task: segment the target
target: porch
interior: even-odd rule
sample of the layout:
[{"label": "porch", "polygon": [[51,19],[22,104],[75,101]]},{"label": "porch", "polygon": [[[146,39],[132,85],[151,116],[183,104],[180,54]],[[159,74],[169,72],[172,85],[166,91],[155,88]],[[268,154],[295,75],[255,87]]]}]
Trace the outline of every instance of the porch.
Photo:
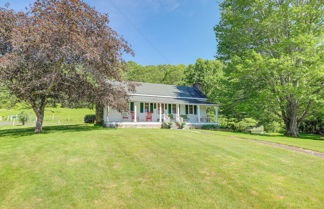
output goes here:
[{"label": "porch", "polygon": [[[106,106],[104,110],[104,122],[107,127],[134,127],[143,128],[141,127],[150,128],[160,128],[163,123],[173,122],[177,124],[186,123],[186,126],[195,128],[196,127],[201,127],[202,125],[211,124],[218,125],[218,105],[212,104],[180,104],[160,103],[138,102],[135,101],[130,103],[129,111],[121,112],[113,109]],[[215,118],[208,117],[207,110],[215,111]]]}]

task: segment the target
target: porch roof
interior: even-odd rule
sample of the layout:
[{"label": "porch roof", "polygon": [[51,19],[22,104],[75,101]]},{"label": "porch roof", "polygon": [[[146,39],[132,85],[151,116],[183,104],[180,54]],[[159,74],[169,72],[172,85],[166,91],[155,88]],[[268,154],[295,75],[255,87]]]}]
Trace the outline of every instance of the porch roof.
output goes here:
[{"label": "porch roof", "polygon": [[199,105],[197,104],[204,105],[209,105],[211,106],[216,104],[210,102],[204,101],[198,99],[192,98],[185,98],[177,97],[179,98],[165,97],[148,96],[134,95],[132,96],[130,96],[130,101],[142,102],[151,103],[157,103],[176,104],[194,104]]}]

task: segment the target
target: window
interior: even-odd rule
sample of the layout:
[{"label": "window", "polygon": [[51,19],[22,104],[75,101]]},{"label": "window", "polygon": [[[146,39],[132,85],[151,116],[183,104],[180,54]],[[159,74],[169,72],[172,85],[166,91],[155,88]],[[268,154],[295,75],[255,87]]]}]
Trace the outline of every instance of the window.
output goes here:
[{"label": "window", "polygon": [[189,105],[189,114],[193,114],[193,105]]},{"label": "window", "polygon": [[133,112],[134,112],[134,102],[130,102],[130,111]]},{"label": "window", "polygon": [[176,114],[176,110],[177,112],[176,107],[177,109],[176,105],[177,104],[172,104],[172,113],[175,114]]},{"label": "window", "polygon": [[154,108],[154,104],[152,103],[150,103],[150,112],[152,112],[153,114]]},{"label": "window", "polygon": [[140,113],[143,113],[144,111],[144,103],[140,103]]},{"label": "window", "polygon": [[157,107],[156,103],[154,103],[154,109],[158,108]]},{"label": "window", "polygon": [[168,104],[168,114],[172,114],[171,113],[172,108],[171,110],[171,104]]},{"label": "window", "polygon": [[145,107],[144,108],[145,112],[149,112],[149,103],[145,103]]},{"label": "window", "polygon": [[187,105],[186,104],[185,109],[186,114],[195,114],[196,116],[197,112],[197,106],[195,105]]}]

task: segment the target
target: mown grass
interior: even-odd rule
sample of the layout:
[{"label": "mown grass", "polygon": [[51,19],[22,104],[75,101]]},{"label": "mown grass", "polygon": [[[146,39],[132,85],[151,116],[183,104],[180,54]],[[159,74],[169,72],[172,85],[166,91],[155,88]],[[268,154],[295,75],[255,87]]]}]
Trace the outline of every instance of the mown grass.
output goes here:
[{"label": "mown grass", "polygon": [[34,134],[30,128],[0,130],[0,208],[148,208],[324,208],[324,159],[253,142],[233,139],[218,135],[194,133],[180,130],[124,129],[107,129],[89,126],[47,126],[43,134]]},{"label": "mown grass", "polygon": [[218,131],[208,131],[204,130],[204,131],[217,135],[230,136],[234,136],[244,138],[260,140],[273,142],[283,144],[290,145],[298,147],[312,150],[322,152],[324,152],[324,138],[318,135],[303,134],[302,133],[300,137],[287,137],[281,134],[273,135],[261,135],[245,133],[234,132]]}]

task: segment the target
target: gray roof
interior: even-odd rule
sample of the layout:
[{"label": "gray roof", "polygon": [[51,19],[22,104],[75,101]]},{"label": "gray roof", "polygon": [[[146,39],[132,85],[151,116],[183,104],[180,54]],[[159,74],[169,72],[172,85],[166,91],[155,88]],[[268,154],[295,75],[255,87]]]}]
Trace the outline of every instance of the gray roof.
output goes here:
[{"label": "gray roof", "polygon": [[136,86],[135,94],[155,95],[159,96],[180,97],[187,97],[196,98],[207,99],[207,97],[199,90],[197,88],[186,86],[167,85],[163,84],[156,84],[150,83],[137,82],[135,83],[139,86]]},{"label": "gray roof", "polygon": [[146,102],[158,103],[181,104],[195,104],[214,105],[213,103],[207,102],[207,97],[198,89],[193,87],[185,86],[168,85],[162,84],[145,83],[141,82],[136,82],[135,92],[130,93],[131,97],[130,98],[131,101]]}]

